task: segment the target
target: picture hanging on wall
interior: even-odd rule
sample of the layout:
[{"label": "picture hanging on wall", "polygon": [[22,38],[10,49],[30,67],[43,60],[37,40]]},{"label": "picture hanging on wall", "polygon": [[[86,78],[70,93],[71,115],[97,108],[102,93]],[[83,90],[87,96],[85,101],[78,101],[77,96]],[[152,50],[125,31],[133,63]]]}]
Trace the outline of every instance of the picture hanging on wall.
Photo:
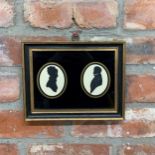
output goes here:
[{"label": "picture hanging on wall", "polygon": [[30,121],[62,120],[124,120],[124,72],[125,50],[125,42],[23,42],[23,73],[24,91],[25,113],[25,121]]}]

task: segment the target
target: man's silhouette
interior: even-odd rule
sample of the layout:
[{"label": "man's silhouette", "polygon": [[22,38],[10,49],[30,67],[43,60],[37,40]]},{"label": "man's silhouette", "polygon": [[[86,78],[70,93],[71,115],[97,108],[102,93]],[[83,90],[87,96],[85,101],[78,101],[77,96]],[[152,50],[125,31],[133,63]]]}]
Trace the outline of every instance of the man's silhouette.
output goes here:
[{"label": "man's silhouette", "polygon": [[56,92],[58,88],[56,82],[57,82],[58,72],[58,71],[55,67],[51,66],[47,68],[47,71],[49,75],[50,76],[48,81],[46,85],[46,86],[50,88],[55,92]]},{"label": "man's silhouette", "polygon": [[91,82],[90,88],[91,87],[90,93],[92,93],[98,86],[102,85],[102,80],[101,71],[102,71],[100,67],[96,66],[95,68],[94,66],[94,72],[93,70],[94,77]]}]

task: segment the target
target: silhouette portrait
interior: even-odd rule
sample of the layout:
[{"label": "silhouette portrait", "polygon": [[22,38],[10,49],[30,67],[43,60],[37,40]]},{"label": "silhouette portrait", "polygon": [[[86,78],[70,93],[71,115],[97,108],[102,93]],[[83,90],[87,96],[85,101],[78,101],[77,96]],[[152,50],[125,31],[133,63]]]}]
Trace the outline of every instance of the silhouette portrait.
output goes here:
[{"label": "silhouette portrait", "polygon": [[50,88],[55,92],[57,92],[58,87],[57,84],[58,71],[55,67],[51,66],[47,68],[47,71],[49,75],[49,79],[46,86]]},{"label": "silhouette portrait", "polygon": [[90,93],[92,93],[95,89],[101,85],[102,85],[102,78],[101,74],[102,70],[100,67],[96,66],[95,68],[94,66],[94,72],[93,70],[94,77],[91,82],[90,86],[91,90],[90,88]]}]

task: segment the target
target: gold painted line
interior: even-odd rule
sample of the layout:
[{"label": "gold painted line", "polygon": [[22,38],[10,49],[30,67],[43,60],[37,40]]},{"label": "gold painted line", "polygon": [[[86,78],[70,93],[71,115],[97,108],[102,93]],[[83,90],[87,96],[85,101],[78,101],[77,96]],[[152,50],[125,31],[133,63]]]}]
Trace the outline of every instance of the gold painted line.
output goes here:
[{"label": "gold painted line", "polygon": [[125,119],[123,117],[117,118],[84,118],[80,117],[82,118],[47,118],[37,119],[39,118],[33,119],[29,119],[27,118],[24,120],[29,122],[36,121],[58,121],[59,120],[66,121],[67,120],[72,121],[76,120],[74,121],[81,120],[79,121],[85,120],[89,121],[92,120],[90,121],[95,120],[99,120],[106,121],[104,120],[108,121],[112,121],[116,120],[117,121],[121,121]]},{"label": "gold painted line", "polygon": [[102,51],[106,52],[113,51],[116,49],[118,48],[105,48],[95,49],[97,48],[91,49],[82,49],[84,48],[79,49],[81,48],[77,49],[72,48],[74,49],[67,48],[69,49],[62,49],[58,48],[54,49],[44,49],[46,48],[42,49],[38,49],[34,48],[36,49],[30,49],[35,52],[35,51],[40,52],[46,51],[51,52],[55,52],[60,51],[58,52],[71,51],[80,51],[84,52],[91,51],[89,52],[94,51]]},{"label": "gold painted line", "polygon": [[[94,44],[101,44],[105,45],[106,43],[109,44],[114,44],[119,43],[123,44],[123,86],[123,95],[122,93],[123,101],[122,105],[123,117],[121,118],[53,118],[45,119],[47,118],[39,119],[30,119],[26,118],[26,94],[25,89],[26,91],[25,82],[25,70],[24,53],[24,45],[27,44],[32,44],[32,43],[32,42],[27,42],[22,42],[22,65],[23,83],[24,81],[23,86],[24,92],[23,90],[24,101],[25,115],[26,121],[37,121],[46,120],[44,121],[53,120],[122,120],[124,119],[125,111],[125,92],[124,94],[125,87],[124,83],[125,77],[125,57],[126,53],[125,46],[126,45],[124,41],[115,41],[111,42],[62,42],[50,42],[47,44],[51,44],[51,45],[55,43],[56,44],[69,44],[67,43],[74,44],[85,44],[89,43]],[[112,51],[117,49],[118,50],[117,48],[109,49],[110,48],[106,49],[105,48],[103,49],[49,49],[49,51],[54,51],[58,50],[63,51],[70,51],[74,50],[75,51],[79,51],[83,50],[84,52],[87,51]],[[44,44],[48,42],[46,42],[33,42],[36,44]],[[40,51],[47,51],[47,49],[40,49]],[[31,49],[34,51],[38,51],[38,49]],[[30,60],[30,64],[32,65],[32,63]],[[31,68],[30,66],[30,70],[31,72]],[[113,111],[111,112],[115,112],[117,111]],[[118,60],[117,58],[116,60]],[[33,76],[32,74],[31,76]],[[32,82],[31,80],[30,82]],[[32,108],[31,110],[33,110]],[[32,90],[32,87],[31,88]],[[105,111],[104,112],[105,114]]]}]

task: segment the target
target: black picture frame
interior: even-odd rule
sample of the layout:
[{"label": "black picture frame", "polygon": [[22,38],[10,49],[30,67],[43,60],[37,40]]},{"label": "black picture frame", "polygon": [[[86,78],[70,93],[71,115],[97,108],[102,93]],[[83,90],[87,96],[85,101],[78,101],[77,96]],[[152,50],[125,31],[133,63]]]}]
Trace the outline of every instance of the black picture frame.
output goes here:
[{"label": "black picture frame", "polygon": [[124,118],[125,105],[124,100],[124,76],[125,68],[124,70],[125,58],[125,42],[121,41],[117,42],[35,42],[23,42],[23,75],[24,91],[25,113],[25,121],[32,121],[67,120],[123,120]]}]

